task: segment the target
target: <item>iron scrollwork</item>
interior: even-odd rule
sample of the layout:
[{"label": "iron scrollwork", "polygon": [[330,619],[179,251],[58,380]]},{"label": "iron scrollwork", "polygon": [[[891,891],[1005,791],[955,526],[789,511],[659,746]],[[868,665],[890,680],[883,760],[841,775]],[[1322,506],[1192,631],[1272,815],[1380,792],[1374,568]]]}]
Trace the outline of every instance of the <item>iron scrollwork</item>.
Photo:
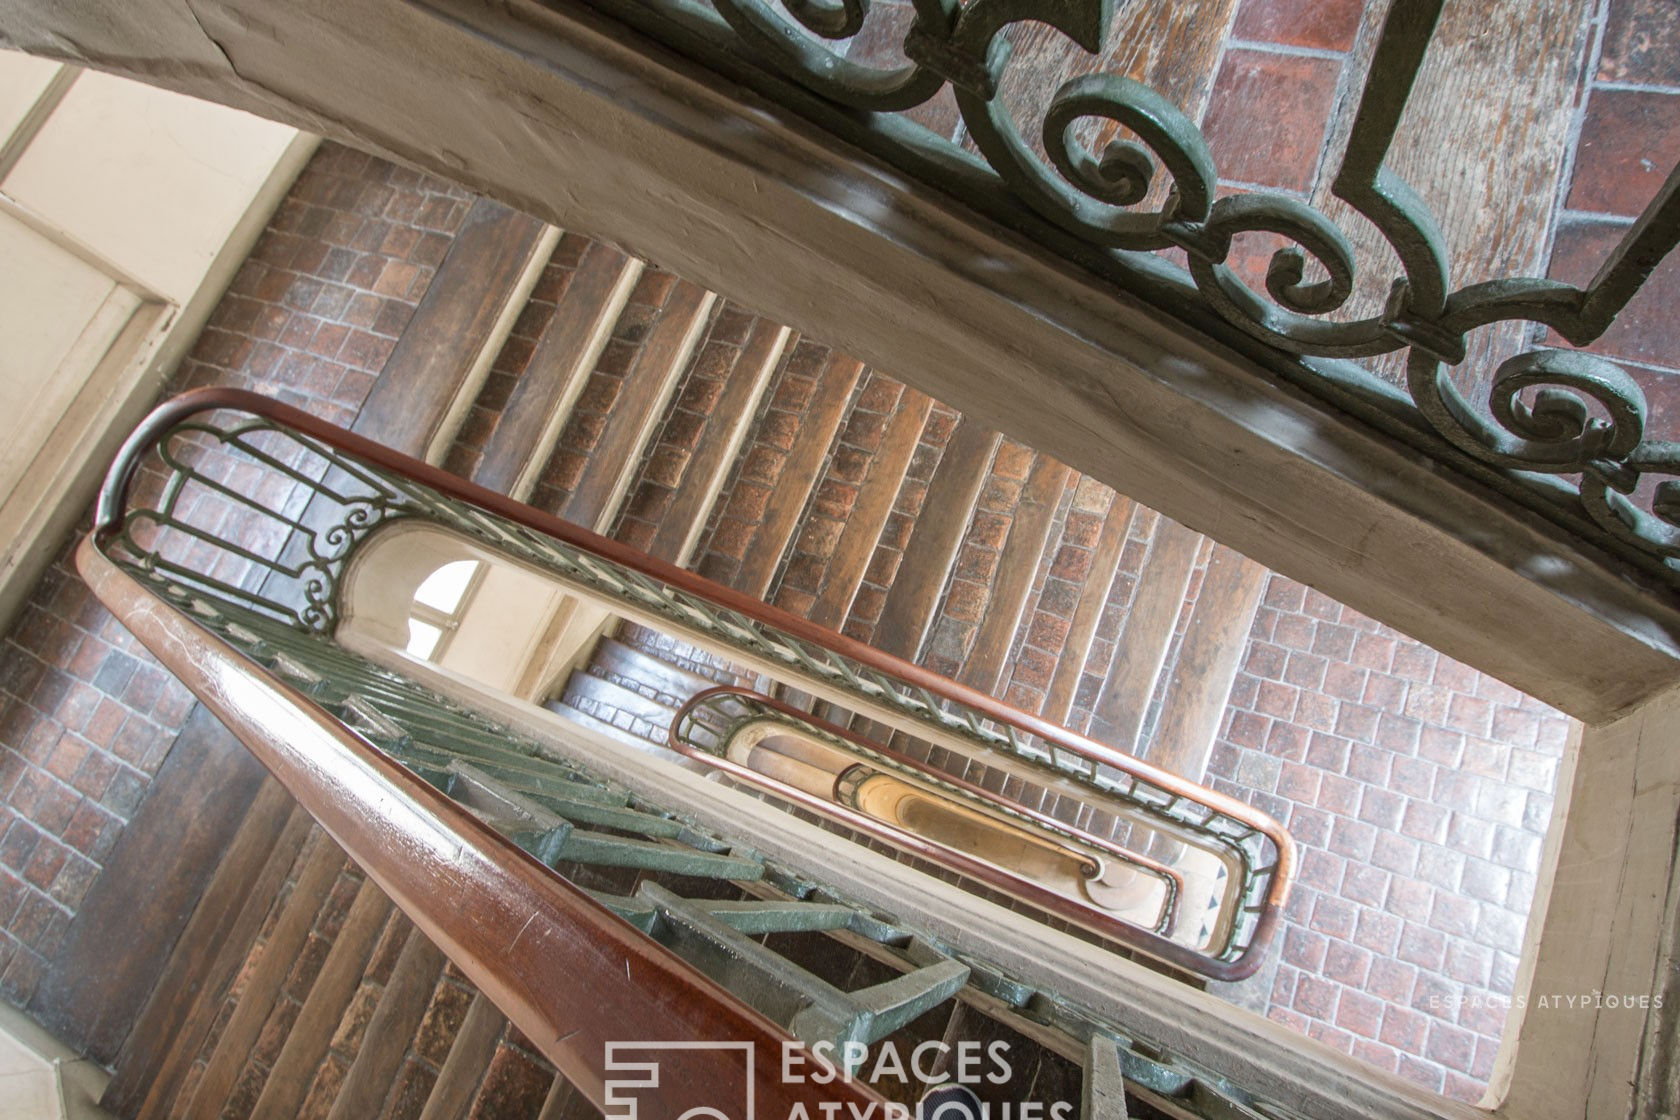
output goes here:
[{"label": "iron scrollwork", "polygon": [[[1390,7],[1332,192],[1381,233],[1400,262],[1383,310],[1357,319],[1347,312],[1355,289],[1356,257],[1348,238],[1326,215],[1285,194],[1262,192],[1216,197],[1217,171],[1206,141],[1194,121],[1159,93],[1120,74],[1083,75],[1062,83],[1044,109],[1037,152],[1001,95],[1013,56],[1006,30],[1023,20],[1047,24],[1093,55],[1101,51],[1114,12],[1112,0],[912,0],[914,16],[898,42],[905,64],[876,67],[848,53],[870,19],[868,0],[586,0],[627,22],[659,33],[647,14],[712,33],[683,36],[686,50],[726,44],[736,67],[739,57],[837,108],[863,114],[900,114],[923,105],[950,87],[966,133],[991,173],[991,191],[1125,267],[1123,254],[1182,248],[1199,301],[1239,330],[1278,353],[1305,358],[1359,358],[1408,351],[1406,385],[1418,420],[1469,460],[1515,484],[1502,487],[1546,514],[1561,483],[1573,488],[1579,502],[1574,531],[1598,527],[1600,543],[1680,583],[1680,481],[1641,487],[1644,478],[1680,474],[1680,445],[1646,440],[1647,400],[1632,376],[1609,360],[1572,351],[1536,348],[1503,362],[1480,404],[1465,396],[1451,370],[1465,361],[1469,334],[1494,323],[1519,320],[1548,327],[1580,347],[1601,336],[1680,236],[1680,167],[1585,289],[1543,278],[1520,277],[1453,288],[1446,246],[1429,209],[1386,160],[1446,0],[1419,0]],[[1287,244],[1271,256],[1262,293],[1243,283],[1229,262],[1234,242],[1254,232],[1280,236]],[[1129,135],[1092,152],[1077,136],[1089,121],[1121,126]],[[1308,373],[1306,386],[1334,398],[1333,388]],[[957,146],[928,132],[916,146]],[[1161,176],[1171,189],[1150,189]]]}]

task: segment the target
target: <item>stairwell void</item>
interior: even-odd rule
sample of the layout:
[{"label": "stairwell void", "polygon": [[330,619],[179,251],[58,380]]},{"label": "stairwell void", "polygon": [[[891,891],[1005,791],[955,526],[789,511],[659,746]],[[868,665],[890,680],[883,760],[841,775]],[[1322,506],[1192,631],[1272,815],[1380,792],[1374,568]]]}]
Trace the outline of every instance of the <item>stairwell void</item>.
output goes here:
[{"label": "stairwell void", "polygon": [[[1569,732],[1567,719],[1183,528],[877,372],[715,298],[701,311],[680,279],[568,233],[545,243],[537,222],[526,267],[504,281],[521,303],[472,397],[444,461],[469,476],[500,455],[546,509],[570,508],[575,495],[602,494],[589,522],[727,582],[1148,757],[1153,743],[1172,744],[1204,780],[1279,817],[1302,844],[1302,876],[1264,974],[1226,993],[1267,1016],[1435,1090],[1475,1097],[1494,1062]],[[389,167],[330,145],[301,181],[243,281],[279,294],[277,305],[237,290],[188,369],[186,383],[273,386],[338,365],[341,386],[365,384],[404,403],[383,413],[363,402],[360,425],[403,424],[422,432],[421,381],[403,380],[401,356],[459,283],[483,285],[472,242],[530,220],[467,197],[453,204],[468,224],[439,238],[434,277],[415,272],[390,341],[328,316],[366,316],[383,297],[338,278],[331,223],[363,240],[390,223]],[[481,559],[440,547],[393,548],[400,565],[366,581],[377,601],[359,618],[414,655],[495,677],[494,684],[643,750],[663,744],[673,710],[700,688],[743,678],[738,666],[661,634],[516,588],[502,595]],[[317,866],[290,861],[322,846],[267,808],[251,827],[290,828],[267,873],[279,885],[301,876],[318,908],[282,927],[329,962],[345,928],[358,938],[336,953],[344,998],[322,995],[312,1016],[344,1015],[309,1093],[328,1103],[350,1065],[387,986],[409,1011],[385,1013],[397,1035],[422,1021],[463,1023],[472,999],[422,954],[396,973],[407,928],[369,898],[343,927],[361,886],[318,855]],[[514,436],[502,421],[526,378],[561,377],[557,365],[581,382],[564,417],[521,423],[537,444],[519,456],[496,450]],[[259,1094],[285,1052],[237,1050],[182,1060]],[[502,1068],[542,1068],[482,1012],[471,1020],[472,1052]],[[433,1081],[451,1052],[421,1041],[394,1054],[387,1088]],[[301,1013],[321,975],[276,976],[269,1009],[242,1017]],[[558,352],[553,332],[587,318],[606,323],[583,358]],[[511,611],[530,642],[479,643],[474,601],[505,631]],[[283,314],[290,337],[336,347],[330,358],[261,338]],[[359,338],[377,378],[342,364]],[[318,267],[299,249],[312,236],[327,247]],[[620,278],[613,284],[578,283],[593,266]],[[619,302],[616,316],[571,301]]]},{"label": "stairwell void", "polygon": [[[603,242],[553,228],[438,182],[333,146],[305,176],[182,375],[182,384],[239,383],[288,394],[485,483],[1206,781],[1283,819],[1304,848],[1302,876],[1266,978],[1224,993],[1282,1024],[1433,1091],[1475,1100],[1493,1072],[1506,1013],[1519,992],[1526,917],[1543,887],[1545,841],[1573,761],[1570,721],[1547,707],[1149,510],[879,371]],[[574,1099],[373,891],[267,794],[252,813],[247,859],[277,902],[239,915],[257,941],[278,936],[305,955],[296,973],[265,972],[255,999],[189,1012],[203,1048],[172,1057],[182,1100],[288,1109],[396,1114],[437,1094],[561,1109]],[[74,752],[102,704],[64,681],[117,690],[121,669],[144,679],[144,660],[88,671],[97,639],[134,661],[59,577],[37,597],[30,627],[12,642],[33,661],[13,676],[10,738],[32,754],[6,858],[19,894],[8,995],[25,1001],[78,910],[50,855],[71,834],[108,853],[123,822],[116,814],[70,829],[62,792],[95,780]],[[509,592],[522,613],[548,619],[527,649],[475,651],[506,656],[499,685],[623,740],[658,741],[684,693],[740,674],[671,639],[524,592]],[[487,568],[469,573],[459,596],[399,602],[413,630],[392,640],[443,665],[475,653],[469,603],[496,599]],[[143,782],[171,719],[164,704],[135,724],[118,775]],[[1242,41],[1220,81],[1262,82],[1265,54]],[[1594,226],[1584,201],[1564,218],[1553,263]],[[330,1043],[318,1054],[282,1029],[295,1016]],[[1284,54],[1307,72],[1354,44]],[[132,1102],[159,1085],[134,1072],[125,1086]],[[256,966],[229,950],[227,977]],[[90,879],[98,859],[61,861]],[[438,554],[428,576],[463,560]],[[210,1030],[225,1014],[240,1030]]]}]

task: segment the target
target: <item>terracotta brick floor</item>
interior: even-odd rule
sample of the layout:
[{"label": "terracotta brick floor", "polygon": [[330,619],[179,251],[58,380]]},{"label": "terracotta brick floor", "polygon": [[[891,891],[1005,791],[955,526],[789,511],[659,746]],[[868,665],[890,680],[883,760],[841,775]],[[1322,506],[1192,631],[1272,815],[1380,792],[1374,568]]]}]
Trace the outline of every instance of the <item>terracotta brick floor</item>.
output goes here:
[{"label": "terracotta brick floor", "polygon": [[1454,1097],[1477,1100],[1491,1072],[1537,883],[1543,838],[1551,822],[1555,786],[1572,725],[1568,717],[1291,580],[1272,575],[1209,769],[1213,785],[1268,810],[1286,823],[1301,849],[1300,880],[1285,917],[1274,967],[1233,995],[1268,1016],[1372,1064]]}]

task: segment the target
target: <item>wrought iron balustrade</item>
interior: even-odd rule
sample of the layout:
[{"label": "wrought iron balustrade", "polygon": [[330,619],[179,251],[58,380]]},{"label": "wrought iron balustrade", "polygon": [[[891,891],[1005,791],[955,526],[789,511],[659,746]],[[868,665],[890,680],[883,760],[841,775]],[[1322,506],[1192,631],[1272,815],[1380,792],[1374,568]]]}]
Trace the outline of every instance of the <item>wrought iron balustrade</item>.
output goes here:
[{"label": "wrought iron balustrade", "polygon": [[[873,1042],[953,998],[985,1010],[1085,1068],[1086,1117],[1112,1116],[1121,1088],[1173,1116],[1207,1117],[1296,1115],[1072,1002],[917,928],[913,917],[881,914],[684,817],[683,805],[655,803],[387,664],[378,663],[334,641],[336,588],[358,545],[395,519],[423,518],[562,571],[630,608],[730,634],[739,649],[770,652],[811,679],[856,678],[872,700],[911,688],[900,700],[931,729],[987,729],[1022,719],[988,698],[972,697],[972,714],[945,720],[937,678],[860,650],[822,650],[844,640],[477,488],[254,394],[211,389],[163,405],[128,441],[102,495],[95,530],[77,559],[94,592],[255,751],[372,877],[600,1107],[613,1100],[600,1045],[611,1037],[670,1037]],[[898,974],[872,987],[843,991],[756,938],[766,934],[827,931]],[[771,1067],[758,1075],[764,1103],[776,1108],[846,1097],[867,1108],[873,1094],[859,1085],[784,1084]],[[643,882],[628,891],[605,886],[615,872],[663,873],[733,886],[739,902]],[[720,1075],[699,1051],[679,1061],[703,1085]],[[1288,887],[1287,842],[1267,883],[1274,903]],[[1058,752],[1087,745],[1033,725]],[[581,941],[594,946],[583,966],[567,950]],[[1127,779],[1138,786],[1149,772],[1135,763]]]},{"label": "wrought iron balustrade", "polygon": [[[1093,55],[1101,50],[1113,18],[1114,0],[913,0],[913,20],[895,20],[862,0],[516,0],[507,7],[540,28],[534,8],[584,5],[776,103],[898,170],[1203,330],[1215,330],[1305,390],[1494,488],[1555,525],[1674,585],[1680,580],[1680,433],[1652,430],[1645,395],[1629,371],[1602,357],[1566,349],[1533,348],[1468,377],[1463,367],[1473,333],[1504,321],[1542,325],[1579,347],[1601,337],[1680,237],[1680,167],[1676,169],[1585,288],[1531,275],[1456,285],[1442,233],[1429,207],[1390,166],[1388,157],[1446,0],[1409,0],[1389,6],[1331,193],[1380,233],[1400,263],[1380,311],[1357,310],[1356,287],[1371,288],[1348,237],[1325,213],[1281,192],[1253,191],[1218,197],[1215,160],[1195,121],[1161,94],[1130,78],[1102,72],[1067,79],[1044,106],[1010,105],[1004,93],[1016,68],[1008,32],[1022,22],[1047,24]],[[1289,244],[1272,255],[1261,292],[1247,286],[1230,263],[1234,245],[1245,235],[1279,236]],[[949,91],[972,149],[928,130],[906,115]],[[1406,356],[1403,390],[1348,360],[1393,353]],[[867,40],[876,55],[885,41],[903,62],[860,62],[852,47]],[[451,18],[472,24],[471,6],[448,0],[420,0]],[[1096,151],[1081,137],[1098,129],[1122,135]],[[1167,263],[1157,251],[1182,250],[1188,268]],[[1472,398],[1464,386],[1481,380],[1489,387]]]},{"label": "wrought iron balustrade", "polygon": [[[533,567],[626,617],[639,618],[746,661],[859,712],[936,737],[971,756],[998,760],[1141,823],[1148,831],[1218,852],[1230,875],[1220,934],[1207,951],[1189,948],[1143,925],[1111,929],[1128,944],[1167,962],[1218,979],[1240,979],[1258,968],[1293,882],[1295,850],[1281,826],[1258,810],[935,674],[554,517],[536,511],[252,393],[202,389],[161,406],[127,442],[101,501],[98,523],[106,552],[166,595],[184,587],[308,632],[331,635],[339,624],[344,576],[357,551],[386,526],[420,523],[435,526]],[[276,505],[251,467],[298,488],[287,505]],[[156,496],[126,498],[142,471],[150,473]],[[218,473],[237,460],[246,485],[233,485]]]},{"label": "wrought iron balustrade", "polygon": [[[983,879],[1079,924],[1125,939],[1114,912],[1149,906],[1157,916],[1140,924],[1166,937],[1175,931],[1184,901],[1185,877],[1171,866],[937,768],[759,692],[722,685],[694,696],[679,712],[669,730],[670,745],[687,756],[863,832],[913,851],[929,851]],[[1268,874],[1235,857],[1227,891],[1258,909],[1264,905]],[[884,781],[912,798],[911,809],[923,811],[920,823],[901,809],[887,814],[867,804],[867,789]],[[1145,881],[1159,889],[1159,898],[1117,900],[1125,889],[1107,881],[1112,868],[1123,882]],[[1224,946],[1236,938],[1237,922],[1222,922]]]}]

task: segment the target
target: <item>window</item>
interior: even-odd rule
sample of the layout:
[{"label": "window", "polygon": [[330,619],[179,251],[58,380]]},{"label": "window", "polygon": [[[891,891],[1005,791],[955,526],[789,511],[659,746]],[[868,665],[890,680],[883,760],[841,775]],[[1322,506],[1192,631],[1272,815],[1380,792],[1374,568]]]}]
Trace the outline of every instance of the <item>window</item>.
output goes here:
[{"label": "window", "polygon": [[457,631],[471,595],[482,576],[484,564],[476,560],[460,560],[444,564],[427,577],[415,591],[408,621],[407,653],[424,660],[435,660],[442,655],[450,637]]}]

